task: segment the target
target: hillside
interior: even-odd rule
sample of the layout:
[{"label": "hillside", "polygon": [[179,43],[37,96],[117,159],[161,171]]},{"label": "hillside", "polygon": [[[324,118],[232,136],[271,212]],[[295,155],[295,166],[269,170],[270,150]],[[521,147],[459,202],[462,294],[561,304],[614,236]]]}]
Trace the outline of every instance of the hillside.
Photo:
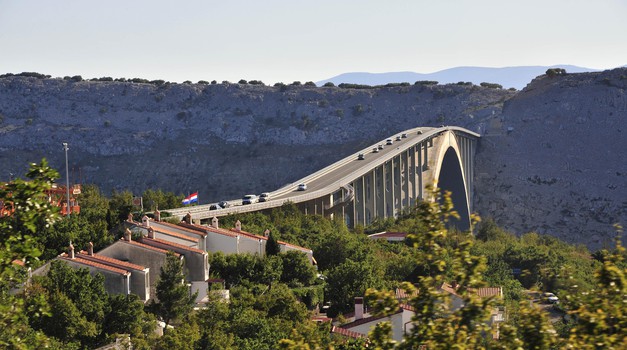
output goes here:
[{"label": "hillside", "polygon": [[520,92],[469,85],[412,85],[364,89],[305,86],[270,86],[231,83],[203,84],[136,83],[113,81],[76,81],[71,79],[10,76],[0,78],[0,178],[7,179],[10,173],[23,174],[27,163],[46,157],[55,168],[64,169],[64,157],[61,142],[69,142],[71,180],[95,183],[106,191],[129,188],[137,193],[147,188],[160,188],[181,193],[199,191],[201,203],[206,203],[274,189],[293,181],[367,145],[401,130],[417,126],[459,125],[484,134],[477,157],[476,209],[484,216],[494,217],[500,225],[521,233],[527,230],[537,230],[593,246],[604,245],[612,231],[609,223],[618,220],[626,223],[627,206],[625,202],[627,165],[625,137],[620,137],[626,129],[627,103],[625,92],[627,68],[598,73],[571,74],[552,78],[540,76]]}]

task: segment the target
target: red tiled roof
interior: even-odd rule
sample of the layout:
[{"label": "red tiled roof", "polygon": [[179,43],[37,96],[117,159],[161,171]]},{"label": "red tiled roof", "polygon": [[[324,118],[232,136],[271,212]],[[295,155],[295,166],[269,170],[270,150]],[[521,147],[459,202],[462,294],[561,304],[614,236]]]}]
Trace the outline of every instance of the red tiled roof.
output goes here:
[{"label": "red tiled roof", "polygon": [[142,239],[142,243],[150,245],[152,242],[172,247],[174,247],[186,250],[197,253],[204,254],[206,253],[202,250],[192,247],[191,247],[176,243],[161,239],[144,237]]},{"label": "red tiled roof", "polygon": [[72,260],[65,252],[59,256],[59,259],[67,261],[81,264],[112,272],[117,273],[121,275],[127,275],[131,273],[126,270],[110,266],[92,261],[80,258],[81,257],[76,257]]},{"label": "red tiled roof", "polygon": [[207,234],[207,227],[205,226],[197,225],[193,224],[189,224],[183,221],[176,225],[164,222],[158,222],[161,224],[166,224],[172,226],[177,226],[177,227],[191,232],[199,235],[206,236]]},{"label": "red tiled roof", "polygon": [[111,265],[115,267],[124,268],[128,268],[142,271],[146,268],[143,266],[120,260],[102,255],[97,254],[91,255],[84,251],[82,251],[77,254],[80,258],[93,261],[104,264]]},{"label": "red tiled roof", "polygon": [[279,244],[284,245],[298,249],[304,251],[308,252],[312,252],[312,250],[311,249],[299,246],[285,242],[281,241],[277,241]]},{"label": "red tiled roof", "polygon": [[219,234],[228,236],[233,237],[237,237],[237,234],[234,233],[227,229],[211,227],[207,227],[207,232]]},{"label": "red tiled roof", "polygon": [[193,234],[205,237],[207,235],[206,231],[201,228],[202,227],[196,228],[195,229],[195,225],[191,225],[184,222],[182,222],[178,224],[173,224],[166,222],[161,221],[157,222],[155,221],[151,221],[151,227],[155,227],[153,225],[158,226],[156,225],[161,225],[175,229],[181,230]]},{"label": "red tiled roof", "polygon": [[402,308],[398,307],[400,308],[395,312],[391,314],[383,316],[372,316],[359,319],[341,326],[343,328],[350,328],[354,327],[371,322],[391,316],[402,312]]},{"label": "red tiled roof", "polygon": [[[502,296],[502,287],[484,287],[482,288],[471,288],[467,289],[471,292],[474,292],[478,296],[482,298],[491,297],[498,297]],[[457,293],[457,288],[453,288],[450,284],[444,282],[440,288],[444,291],[456,296],[460,296]]]},{"label": "red tiled roof", "polygon": [[[168,253],[168,250],[155,247],[135,241],[127,241],[123,239],[120,239],[119,242],[123,242],[129,244],[147,249],[166,254]],[[178,256],[180,254],[176,253],[174,253]]]},{"label": "red tiled roof", "polygon": [[[192,242],[198,242],[198,238],[194,238],[181,233],[180,233],[161,227],[158,228],[154,226],[150,226],[154,231],[156,233],[160,233],[181,239]],[[148,228],[145,226],[140,226],[143,228]]]},{"label": "red tiled roof", "polygon": [[332,326],[331,331],[331,333],[334,333],[353,338],[357,339],[358,338],[366,338],[367,336],[363,334],[353,331],[345,329],[340,327],[334,326]]},{"label": "red tiled roof", "polygon": [[25,265],[24,261],[17,259],[16,259],[12,261],[13,264],[21,266],[25,266]]}]

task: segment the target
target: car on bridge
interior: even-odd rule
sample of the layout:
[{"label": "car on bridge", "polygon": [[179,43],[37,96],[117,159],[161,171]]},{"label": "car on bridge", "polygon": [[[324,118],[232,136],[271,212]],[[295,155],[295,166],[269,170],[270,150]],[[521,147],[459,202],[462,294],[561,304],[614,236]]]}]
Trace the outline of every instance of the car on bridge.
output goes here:
[{"label": "car on bridge", "polygon": [[407,134],[406,133],[402,133],[401,136],[401,138],[407,138]]},{"label": "car on bridge", "polygon": [[222,209],[230,207],[230,205],[229,203],[225,201],[221,201],[221,202],[215,204],[211,204],[209,208],[209,210],[213,210]]},{"label": "car on bridge", "polygon": [[364,154],[363,153],[359,153],[357,159],[360,160],[364,160],[365,158]]},{"label": "car on bridge", "polygon": [[391,145],[393,144],[393,140],[391,139],[387,139],[386,141],[386,145]]},{"label": "car on bridge", "polygon": [[258,195],[250,194],[246,194],[242,199],[242,205],[245,205],[257,203],[259,200],[260,199],[256,196]]},{"label": "car on bridge", "polygon": [[381,144],[379,144],[378,147],[379,150],[383,150],[384,146]]},{"label": "car on bridge", "polygon": [[372,151],[372,153],[378,153],[379,151],[380,150],[376,147],[374,147]]},{"label": "car on bridge", "polygon": [[260,202],[265,202],[269,200],[270,198],[270,193],[266,192],[260,194],[259,199]]},{"label": "car on bridge", "polygon": [[399,135],[397,136],[396,137],[396,141],[401,141],[401,136]]},{"label": "car on bridge", "polygon": [[300,185],[299,183],[297,190],[299,191],[303,191],[307,190],[307,184],[303,183],[301,183]]}]

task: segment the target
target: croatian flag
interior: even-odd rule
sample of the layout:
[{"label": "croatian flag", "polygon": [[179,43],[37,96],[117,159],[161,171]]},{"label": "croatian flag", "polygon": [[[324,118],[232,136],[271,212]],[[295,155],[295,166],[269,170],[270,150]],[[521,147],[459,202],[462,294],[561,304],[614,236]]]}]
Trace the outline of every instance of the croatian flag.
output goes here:
[{"label": "croatian flag", "polygon": [[198,192],[196,192],[186,197],[182,202],[185,205],[192,204],[190,203],[198,202]]}]

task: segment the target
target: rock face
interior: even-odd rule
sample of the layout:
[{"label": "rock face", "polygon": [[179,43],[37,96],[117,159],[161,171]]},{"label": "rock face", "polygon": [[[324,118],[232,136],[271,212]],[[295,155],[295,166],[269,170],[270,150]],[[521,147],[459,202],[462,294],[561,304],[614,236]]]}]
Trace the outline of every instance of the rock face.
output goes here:
[{"label": "rock face", "polygon": [[627,126],[627,68],[599,73],[572,74],[554,77],[540,76],[520,92],[462,84],[393,86],[365,89],[305,86],[268,86],[244,84],[153,84],[7,76],[0,78],[0,179],[8,179],[9,173],[24,174],[28,163],[46,157],[55,168],[64,169],[64,155],[60,142],[68,142],[72,182],[96,183],[107,193],[113,189],[129,189],[137,193],[151,187],[182,193],[199,191],[202,204],[239,197],[244,193],[261,193],[294,181],[357,150],[402,130],[418,126],[459,125],[484,135],[477,154],[476,209],[483,217],[492,217],[501,225],[519,233],[535,230],[597,247],[607,243],[613,232],[610,223],[627,221],[625,133]]}]

